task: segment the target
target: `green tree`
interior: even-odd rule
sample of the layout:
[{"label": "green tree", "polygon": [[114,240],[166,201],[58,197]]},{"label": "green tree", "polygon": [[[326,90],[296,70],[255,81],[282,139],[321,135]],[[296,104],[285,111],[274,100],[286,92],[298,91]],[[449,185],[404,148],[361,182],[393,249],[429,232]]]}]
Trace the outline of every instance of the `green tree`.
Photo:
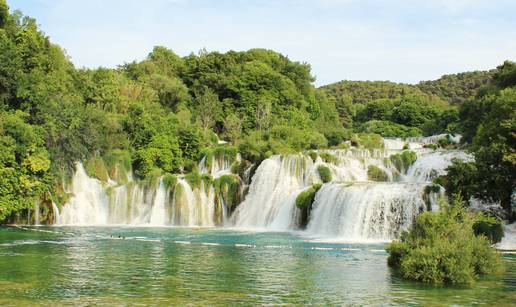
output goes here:
[{"label": "green tree", "polygon": [[202,127],[205,131],[213,127],[220,113],[220,102],[216,94],[207,88],[203,93],[198,96],[197,101],[197,110],[200,122]]}]

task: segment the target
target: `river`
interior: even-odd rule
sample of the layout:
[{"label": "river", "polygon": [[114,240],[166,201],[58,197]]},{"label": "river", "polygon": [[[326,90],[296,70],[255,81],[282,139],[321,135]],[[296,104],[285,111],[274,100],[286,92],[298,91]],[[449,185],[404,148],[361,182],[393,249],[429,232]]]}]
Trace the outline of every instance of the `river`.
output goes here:
[{"label": "river", "polygon": [[328,243],[315,241],[298,232],[277,232],[219,228],[146,227],[117,226],[101,227],[23,227],[0,227],[0,305],[14,306],[29,305],[154,305],[242,305],[285,304],[403,306],[453,305],[466,306],[487,304],[496,305],[510,305],[516,301],[516,254],[504,254],[503,258],[508,267],[502,278],[483,279],[469,288],[431,286],[402,280],[392,274],[386,263],[387,254],[383,243],[365,244]]}]

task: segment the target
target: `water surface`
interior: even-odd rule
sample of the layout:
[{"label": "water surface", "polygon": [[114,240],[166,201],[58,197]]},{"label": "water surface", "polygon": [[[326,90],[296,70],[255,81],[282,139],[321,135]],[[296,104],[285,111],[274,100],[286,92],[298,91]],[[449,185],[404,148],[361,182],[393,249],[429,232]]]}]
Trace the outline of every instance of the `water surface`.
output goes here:
[{"label": "water surface", "polygon": [[383,244],[344,244],[311,242],[293,233],[257,232],[207,228],[83,227],[1,227],[0,232],[0,305],[133,305],[144,304],[167,305],[239,305],[274,304],[361,305],[460,305],[465,306],[491,304],[508,305],[516,301],[516,256],[509,254],[503,256],[508,270],[501,279],[485,279],[468,288],[453,288],[435,287],[404,281],[394,276],[387,266]]}]

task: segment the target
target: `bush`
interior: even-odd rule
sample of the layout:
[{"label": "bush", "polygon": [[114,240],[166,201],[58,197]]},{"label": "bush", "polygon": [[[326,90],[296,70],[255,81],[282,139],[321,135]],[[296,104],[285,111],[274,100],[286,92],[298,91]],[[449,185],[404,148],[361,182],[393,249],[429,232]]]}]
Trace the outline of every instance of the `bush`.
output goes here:
[{"label": "bush", "polygon": [[131,155],[129,151],[123,150],[113,150],[104,155],[103,159],[107,168],[110,178],[120,183],[125,183],[128,181],[131,170]]},{"label": "bush", "polygon": [[409,127],[401,124],[397,124],[393,122],[384,120],[372,120],[366,122],[359,126],[358,131],[365,133],[371,133],[378,134],[384,137],[398,137],[402,138],[411,137],[421,136],[422,134],[421,130],[417,128],[413,127]]},{"label": "bush", "polygon": [[353,146],[366,148],[367,149],[380,149],[384,147],[383,139],[381,135],[377,134],[368,134],[360,133],[362,134],[357,134],[352,137],[351,139],[351,143]]},{"label": "bush", "polygon": [[318,156],[317,152],[313,151],[309,151],[308,154],[314,163],[315,162],[316,162]]},{"label": "bush", "polygon": [[425,144],[424,143],[423,148],[427,148],[435,150],[439,147],[435,144],[429,143],[430,144]]},{"label": "bush", "polygon": [[447,134],[446,137],[442,138],[441,137],[438,141],[439,146],[443,147],[443,148],[448,146],[452,144],[454,144],[453,143],[449,134]]},{"label": "bush", "polygon": [[321,165],[317,168],[320,177],[323,183],[326,183],[331,181],[332,179],[332,175],[331,171],[327,166]]},{"label": "bush", "polygon": [[173,174],[167,173],[162,177],[163,183],[166,189],[173,188],[177,183],[177,176]]},{"label": "bush", "polygon": [[202,177],[199,173],[194,171],[185,175],[185,179],[188,183],[190,186],[192,190],[200,187],[202,181]]},{"label": "bush", "polygon": [[306,209],[310,209],[313,203],[315,196],[317,192],[320,188],[322,184],[316,184],[311,187],[305,190],[299,194],[296,198],[295,202],[297,207],[302,210]]},{"label": "bush", "polygon": [[238,153],[238,149],[233,146],[226,145],[222,146],[218,146],[213,148],[206,148],[201,151],[201,156],[205,156],[205,163],[206,167],[210,168],[212,164],[214,159],[226,159],[233,163],[236,159]]},{"label": "bush", "polygon": [[382,169],[374,165],[369,165],[368,167],[367,174],[369,179],[373,181],[381,181],[386,182],[384,181],[389,181],[389,178],[386,172]]},{"label": "bush", "polygon": [[479,213],[476,220],[473,226],[473,230],[477,236],[482,235],[489,239],[492,244],[497,243],[501,241],[504,235],[503,228],[501,221],[492,216],[490,216],[486,213]]},{"label": "bush", "polygon": [[326,163],[329,163],[336,164],[338,161],[337,157],[331,154],[326,152],[321,152],[319,156],[320,156],[322,160]]},{"label": "bush", "polygon": [[204,186],[204,189],[207,190],[210,188],[213,182],[213,176],[212,178],[211,174],[202,174],[201,176],[201,180]]},{"label": "bush", "polygon": [[416,153],[412,151],[406,150],[405,150],[400,153],[394,154],[390,156],[390,160],[394,165],[399,172],[402,173],[406,172],[415,161],[416,161],[417,157]]},{"label": "bush", "polygon": [[108,171],[103,159],[100,156],[96,155],[92,157],[86,162],[85,168],[86,172],[90,177],[95,178],[101,181],[106,182],[109,180],[109,176]]},{"label": "bush", "polygon": [[502,264],[496,251],[490,248],[490,242],[486,237],[475,235],[473,228],[475,221],[475,216],[465,210],[461,200],[456,199],[452,205],[441,203],[441,211],[431,212],[426,212],[418,216],[412,228],[407,232],[402,233],[400,239],[394,241],[385,248],[389,254],[388,265],[404,278],[429,283],[471,284],[479,275],[498,273],[502,268]]},{"label": "bush", "polygon": [[240,179],[235,175],[231,174],[229,175],[224,175],[214,180],[213,184],[216,197],[222,198],[224,201],[224,203],[229,210],[236,206],[239,202],[240,198],[239,194],[240,188]]},{"label": "bush", "polygon": [[183,163],[182,152],[175,137],[167,135],[156,135],[152,137],[151,142],[146,146],[136,151],[133,163],[136,174],[141,177],[145,177],[148,173],[154,169],[160,169],[166,172],[174,172],[179,171]]},{"label": "bush", "polygon": [[351,135],[351,130],[345,129],[332,129],[325,132],[324,135],[326,138],[328,142],[328,146],[336,146],[349,139],[350,139]]}]

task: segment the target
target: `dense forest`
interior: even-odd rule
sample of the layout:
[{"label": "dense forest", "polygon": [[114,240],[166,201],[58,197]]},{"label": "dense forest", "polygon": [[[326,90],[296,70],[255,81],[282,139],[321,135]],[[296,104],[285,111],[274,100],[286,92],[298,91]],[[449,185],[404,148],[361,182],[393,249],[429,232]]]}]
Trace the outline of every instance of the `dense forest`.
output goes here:
[{"label": "dense forest", "polygon": [[[62,48],[52,43],[38,27],[35,20],[18,12],[10,12],[5,0],[0,0],[0,220],[4,220],[16,212],[30,207],[37,201],[53,200],[61,204],[66,197],[62,191],[77,161],[85,161],[90,175],[102,178],[111,163],[122,162],[128,164],[140,180],[157,173],[195,173],[199,158],[211,150],[220,150],[221,139],[229,143],[223,150],[240,153],[245,161],[258,162],[273,154],[342,146],[343,142],[365,133],[391,137],[419,136],[440,133],[462,133],[477,160],[469,164],[456,164],[450,178],[440,179],[450,191],[500,201],[510,211],[510,199],[516,172],[515,137],[516,65],[508,61],[493,71],[458,74],[414,85],[379,82],[344,81],[316,89],[309,64],[294,61],[274,51],[262,49],[224,53],[203,51],[183,57],[164,47],[156,46],[143,61],[126,63],[114,69],[102,68],[93,69],[75,68]],[[473,182],[464,172],[476,173]]]}]

